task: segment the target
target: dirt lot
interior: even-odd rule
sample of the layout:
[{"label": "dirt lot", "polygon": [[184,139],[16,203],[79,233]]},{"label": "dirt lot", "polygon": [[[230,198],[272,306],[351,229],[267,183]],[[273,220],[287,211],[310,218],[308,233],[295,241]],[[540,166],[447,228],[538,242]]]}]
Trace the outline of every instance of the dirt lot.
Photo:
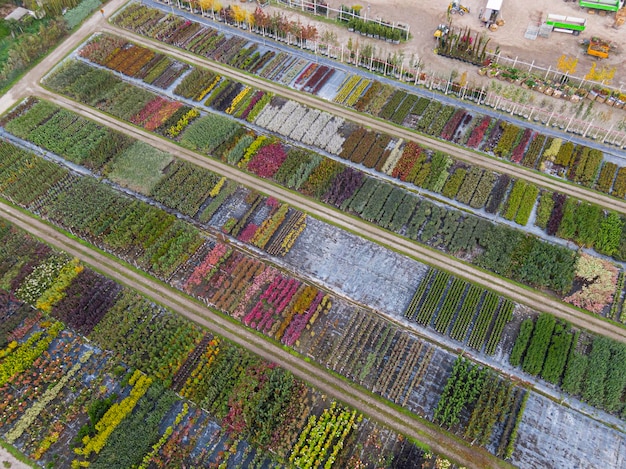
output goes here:
[{"label": "dirt lot", "polygon": [[26,464],[18,460],[11,454],[7,450],[0,446],[0,463],[2,468],[19,469],[26,469],[30,467]]},{"label": "dirt lot", "polygon": [[[576,75],[583,75],[588,72],[595,58],[588,56],[580,45],[581,40],[588,39],[594,35],[621,45],[626,39],[626,25],[620,29],[613,29],[614,15],[590,14],[579,7],[577,2],[534,0],[517,1],[511,0],[504,0],[501,15],[506,24],[493,33],[483,27],[478,15],[481,9],[485,7],[487,0],[463,0],[462,4],[470,8],[470,14],[463,16],[451,15],[453,26],[466,26],[479,31],[484,31],[491,39],[490,45],[499,45],[503,56],[516,57],[527,62],[535,61],[538,65],[555,67],[561,54],[579,59]],[[439,23],[446,22],[446,10],[449,0],[436,0],[429,2],[422,2],[418,8],[412,0],[371,0],[369,4],[372,17],[380,17],[394,21],[409,22],[414,37],[409,43],[403,46],[409,54],[414,50],[421,51],[424,57],[432,57],[432,33]],[[577,37],[569,34],[553,32],[548,40],[540,37],[535,40],[524,39],[524,34],[529,24],[539,24],[546,19],[548,13],[583,18],[587,19],[587,29]],[[626,65],[623,60],[623,48],[619,47],[602,65],[616,66],[614,85],[626,84]],[[438,60],[449,67],[454,66],[450,60],[442,59]]]},{"label": "dirt lot", "polygon": [[[452,26],[468,27],[475,31],[482,31],[491,38],[488,49],[493,52],[499,46],[502,57],[516,59],[542,67],[555,69],[561,56],[579,59],[573,75],[583,77],[587,74],[595,60],[599,71],[604,65],[608,69],[615,68],[614,79],[608,83],[618,88],[626,85],[626,64],[622,45],[626,39],[626,25],[619,29],[613,28],[615,14],[596,11],[591,13],[579,7],[577,1],[558,1],[547,7],[545,0],[528,0],[523,2],[510,0],[504,0],[500,17],[506,23],[495,32],[487,30],[479,19],[480,10],[485,7],[487,0],[462,0],[462,4],[470,9],[470,13],[463,16],[451,15]],[[395,45],[361,36],[331,22],[316,22],[320,38],[328,31],[332,32],[338,45],[352,40],[355,47],[372,43],[378,56],[401,52],[408,62],[412,58],[421,60],[425,70],[444,76],[454,71],[460,74],[467,71],[469,81],[480,86],[491,81],[478,75],[476,67],[435,55],[433,51],[436,45],[433,36],[438,24],[448,22],[446,10],[450,0],[419,1],[409,0],[371,0],[367,2],[329,0],[331,8],[339,8],[341,4],[362,5],[361,16],[374,19],[381,18],[390,22],[401,22],[409,25],[412,38],[406,43]],[[554,32],[547,38],[538,37],[534,40],[526,39],[524,35],[530,23],[539,26],[546,18],[548,13],[587,19],[587,29],[578,36]],[[581,42],[593,35],[610,41],[616,46],[607,60],[601,60],[587,55]],[[285,5],[276,6],[276,0],[272,0],[271,5],[265,7],[266,13],[283,12],[291,19],[306,24],[312,23],[313,16],[300,13],[297,9],[290,9]],[[224,5],[237,4],[251,11],[257,6],[253,3],[241,3],[235,0],[223,0]],[[546,98],[539,95],[539,100]]]}]

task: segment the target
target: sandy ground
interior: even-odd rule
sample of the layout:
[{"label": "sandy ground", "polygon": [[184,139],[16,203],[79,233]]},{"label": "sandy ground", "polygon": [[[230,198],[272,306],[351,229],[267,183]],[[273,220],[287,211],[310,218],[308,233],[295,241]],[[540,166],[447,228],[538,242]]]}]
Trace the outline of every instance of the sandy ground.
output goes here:
[{"label": "sandy ground", "polygon": [[[478,16],[480,11],[486,4],[486,0],[463,0],[462,4],[470,8],[470,14],[463,16],[451,15],[453,26],[467,26],[476,31],[484,31],[491,39],[490,46],[499,45],[503,56],[514,57],[546,67],[556,67],[559,58],[562,54],[579,59],[576,75],[585,75],[596,58],[587,55],[580,42],[594,35],[621,45],[626,39],[626,25],[619,29],[613,29],[614,14],[607,15],[591,14],[580,8],[577,1],[573,2],[536,0],[504,0],[501,16],[506,24],[493,33],[484,27]],[[426,39],[432,37],[432,33],[439,23],[446,22],[446,11],[448,0],[419,1],[420,5],[415,7],[415,0],[370,0],[372,16],[410,23],[414,39],[404,46],[408,50],[416,49],[429,50]],[[524,35],[529,24],[539,25],[550,13],[587,19],[587,29],[577,37],[569,34],[553,32],[548,39],[539,37],[535,40],[525,39]],[[621,46],[601,64],[616,68],[614,85],[626,84],[624,57]],[[448,59],[443,63],[452,64]]]},{"label": "sandy ground", "polygon": [[32,467],[18,460],[5,449],[0,446],[0,464],[2,468],[13,469],[27,469]]},{"label": "sandy ground", "polygon": [[[575,75],[584,76],[598,59],[587,55],[580,42],[594,35],[613,42],[617,46],[608,59],[601,62],[598,66],[616,67],[614,86],[626,85],[626,66],[622,45],[626,40],[626,25],[618,29],[613,28],[615,14],[596,13],[592,15],[578,6],[578,2],[555,1],[550,7],[545,0],[505,0],[501,12],[501,18],[505,20],[505,25],[493,32],[485,28],[479,18],[479,12],[486,4],[486,0],[463,0],[462,4],[470,9],[470,13],[463,16],[451,15],[452,26],[469,27],[474,31],[482,31],[491,38],[490,49],[494,50],[499,45],[503,56],[514,58],[541,66],[555,68],[561,55],[579,59]],[[333,8],[337,8],[343,3],[350,5],[360,4],[363,8],[361,15],[370,18],[381,18],[391,22],[401,22],[409,24],[413,38],[406,43],[396,46],[376,40],[369,40],[379,50],[403,52],[405,57],[418,56],[426,62],[426,68],[441,72],[448,71],[452,68],[463,70],[462,63],[436,56],[433,52],[435,45],[433,34],[438,24],[448,22],[446,11],[449,0],[373,0],[353,3],[332,0],[328,2]],[[548,13],[587,19],[587,29],[577,37],[569,34],[553,32],[549,38],[525,39],[524,34],[530,24],[538,25],[546,18]],[[317,25],[320,33],[331,28],[337,35],[337,41],[347,43],[349,38],[362,44],[367,43],[368,39],[340,27],[323,23]],[[310,17],[299,15],[295,11],[289,15],[300,19],[304,23],[310,22]],[[276,8],[273,2],[271,7],[266,7],[266,11],[285,11],[285,7]],[[242,4],[231,0],[225,0],[224,4]],[[250,10],[254,5],[244,4]],[[475,66],[468,69],[475,72]]]},{"label": "sandy ground", "polygon": [[[603,67],[614,70],[614,78],[606,84],[626,91],[626,49],[620,45],[626,43],[626,25],[618,29],[613,28],[615,14],[596,11],[592,14],[578,6],[578,1],[557,1],[550,5],[544,0],[504,0],[500,17],[505,21],[504,25],[494,32],[488,30],[479,19],[479,11],[486,6],[487,0],[462,0],[462,4],[470,9],[470,13],[463,16],[451,15],[452,27],[468,27],[475,31],[484,32],[490,39],[488,50],[492,52],[499,46],[501,57],[523,62],[547,69],[555,70],[561,56],[578,60],[573,76],[584,78],[596,61],[598,71]],[[502,96],[515,95],[519,87],[515,85],[502,84],[496,80],[478,75],[478,67],[436,55],[434,49],[436,45],[433,34],[439,24],[448,22],[447,7],[450,0],[378,0],[346,2],[339,0],[326,0],[332,8],[339,8],[341,4],[362,6],[361,15],[376,19],[381,18],[389,22],[401,22],[409,25],[412,38],[406,43],[394,45],[379,40],[369,39],[332,22],[314,21],[315,17],[271,0],[271,5],[264,7],[267,14],[282,13],[292,20],[307,24],[315,24],[321,39],[328,30],[336,37],[336,45],[345,44],[351,39],[356,49],[370,43],[379,57],[395,53],[403,55],[407,63],[420,59],[422,70],[440,77],[448,77],[453,71],[459,76],[465,72],[470,85],[475,87],[488,86]],[[537,37],[534,41],[523,37],[530,24],[539,25],[546,19],[548,13],[587,19],[587,29],[578,36],[554,32],[547,38]],[[536,91],[527,91],[530,101],[535,107],[567,116],[577,112],[579,105],[565,100],[550,97]],[[618,128],[626,128],[626,112],[606,105],[597,105],[587,116],[590,120]],[[593,35],[610,41],[616,46],[608,59],[599,59],[586,54],[586,48],[580,44]],[[237,0],[222,0],[222,5],[235,4],[252,11],[257,7],[255,3],[242,3]]]}]

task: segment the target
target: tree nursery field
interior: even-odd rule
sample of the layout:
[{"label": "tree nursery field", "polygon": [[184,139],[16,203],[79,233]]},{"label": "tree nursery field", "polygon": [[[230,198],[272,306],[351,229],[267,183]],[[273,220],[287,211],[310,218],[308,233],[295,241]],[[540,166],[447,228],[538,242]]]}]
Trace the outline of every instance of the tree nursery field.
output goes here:
[{"label": "tree nursery field", "polygon": [[[25,216],[46,221],[58,235],[102,252],[162,286],[165,292],[200,305],[208,316],[226,318],[231,326],[317,368],[309,383],[274,355],[279,365],[197,323],[128,286],[2,219],[0,228],[0,439],[39,467],[164,468],[452,468],[477,467],[399,433],[368,414],[355,402],[328,397],[319,383],[333,375],[376,398],[377,406],[396,409],[435,432],[439,438],[491,459],[497,467],[577,468],[626,466],[626,343],[592,331],[572,314],[566,318],[558,306],[618,330],[625,325],[624,284],[626,253],[626,213],[619,204],[626,196],[626,166],[614,154],[468,108],[407,91],[385,79],[312,59],[311,55],[206,19],[176,15],[174,7],[129,1],[104,28],[94,27],[0,118],[0,199]],[[483,271],[494,283],[449,270],[440,259],[405,255],[387,239],[396,239]],[[557,306],[534,309],[507,290],[515,286],[539,292]],[[378,127],[358,121],[361,115],[395,127]],[[361,222],[353,229],[342,228],[339,218]],[[362,225],[394,238],[375,239]],[[314,97],[318,107],[298,101],[298,96]],[[506,169],[489,167],[484,161],[506,162]],[[459,152],[469,150],[481,158],[472,161]]]},{"label": "tree nursery field", "polygon": [[[199,68],[189,71],[178,84],[170,84],[167,97],[129,74],[135,69],[150,66],[147,57],[133,66],[133,57],[149,56],[150,50],[107,35],[94,37],[78,54],[81,60],[69,61],[47,78],[46,85],[80,101],[178,142],[185,147],[204,153],[295,190],[414,240],[472,262],[478,266],[531,286],[550,290],[567,302],[618,321],[621,317],[621,306],[611,307],[622,293],[618,288],[618,269],[604,259],[608,254],[621,261],[621,251],[626,249],[626,224],[622,215],[559,193],[540,189],[531,183],[460,163],[444,153],[366,130],[351,122],[248,87]],[[84,63],[86,57],[103,64],[97,57],[121,54],[117,50],[132,51],[138,52],[121,62],[132,71],[114,74]],[[586,273],[584,265],[587,261],[609,272],[598,279]],[[571,246],[593,247],[593,256],[583,260]],[[386,174],[408,184],[396,188],[389,180],[374,176]],[[295,126],[296,122],[310,124],[311,132],[301,133],[306,126]],[[458,210],[433,202],[432,193],[438,201],[450,204]],[[374,154],[371,166],[363,161],[370,153]],[[228,115],[240,118],[245,124],[227,119]],[[203,106],[195,101],[198,97],[207,98]],[[581,288],[590,281],[591,288]]]},{"label": "tree nursery field", "polygon": [[3,245],[15,248],[2,254],[3,291],[0,380],[5,399],[0,409],[0,426],[4,439],[33,459],[52,467],[178,467],[182,464],[212,467],[264,467],[294,463],[297,467],[339,464],[343,466],[370,467],[392,462],[402,467],[405,460],[420,461],[430,468],[440,463],[440,459],[345,406],[332,401],[276,365],[263,360],[86,267],[61,252],[55,251],[5,222],[1,228]]},{"label": "tree nursery field", "polygon": [[[97,124],[44,100],[29,99],[4,118],[5,128],[45,146],[45,150],[12,136],[13,140],[47,155],[45,159],[10,142],[2,145],[3,168],[0,189],[5,197],[100,247],[127,260],[251,327],[285,344],[393,402],[489,449],[494,454],[515,459],[516,430],[523,422],[530,391],[464,360],[388,320],[396,318],[418,333],[423,325],[474,350],[476,357],[494,355],[506,366],[511,347],[524,357],[524,372],[564,386],[584,361],[595,357],[596,340],[587,334],[574,334],[580,351],[556,365],[557,372],[547,366],[554,358],[542,359],[537,372],[531,366],[530,350],[543,350],[544,355],[553,356],[550,334],[540,346],[538,335],[519,353],[525,334],[512,341],[521,320],[510,322],[509,341],[500,342],[508,322],[513,320],[515,304],[488,291],[413,261],[302,213],[229,180]],[[73,146],[63,141],[58,129],[66,127],[73,136],[86,126],[95,141],[90,150],[81,153],[80,160],[71,156]],[[461,397],[447,396],[456,385],[458,366],[474,368],[476,393]],[[119,165],[126,165],[127,174],[137,174],[127,165],[143,165],[149,154],[152,174],[140,174],[140,179],[151,181],[148,189],[138,181],[118,180]],[[562,419],[584,419],[587,428],[610,435],[615,431],[565,407]],[[620,414],[622,406],[588,399],[586,388],[566,388],[598,408]],[[623,346],[611,342],[606,367],[615,369]],[[387,318],[331,293],[336,291],[363,304],[376,304]],[[90,333],[99,318],[80,318],[79,332]],[[620,373],[602,378],[610,386],[624,386]],[[571,451],[565,445],[551,452],[567,460]],[[229,235],[231,242],[226,244],[202,229]],[[266,246],[277,246],[294,237],[289,249],[273,251]],[[534,406],[560,406],[540,395]],[[446,414],[451,398],[460,406],[457,414]],[[124,351],[130,347],[115,340],[107,346]],[[383,295],[376,294],[375,284],[388,283]],[[69,122],[52,132],[46,129],[62,120]],[[181,190],[189,178],[196,193]],[[347,274],[361,263],[362,276]],[[335,259],[332,277],[327,266],[330,258]],[[245,252],[254,248],[266,261]],[[484,423],[487,408],[497,412]],[[581,436],[579,445],[596,443]],[[47,183],[36,179],[36,174],[45,174]],[[19,171],[21,184],[11,184]],[[148,367],[157,377],[164,371]],[[41,141],[37,135],[49,135],[49,140]],[[485,402],[477,398],[483,389]],[[535,451],[548,451],[539,444]],[[33,126],[45,118],[45,124]]]}]

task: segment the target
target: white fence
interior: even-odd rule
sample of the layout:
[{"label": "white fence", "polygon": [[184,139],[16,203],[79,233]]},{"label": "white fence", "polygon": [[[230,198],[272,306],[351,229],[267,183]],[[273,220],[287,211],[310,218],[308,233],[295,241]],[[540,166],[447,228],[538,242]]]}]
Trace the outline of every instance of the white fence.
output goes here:
[{"label": "white fence", "polygon": [[561,72],[557,69],[550,66],[548,68],[535,64],[535,61],[528,63],[518,59],[518,57],[514,58],[505,57],[500,54],[495,54],[487,52],[487,56],[494,62],[500,65],[514,68],[528,73],[532,73],[546,80],[549,79],[556,83],[560,83],[566,79],[571,86],[580,88],[586,85],[591,85],[595,84],[613,92],[622,93],[623,85],[617,88],[608,84],[587,79]]},{"label": "white fence", "polygon": [[[626,133],[614,124],[607,127],[605,122],[586,119],[577,119],[573,113],[564,114],[532,105],[520,103],[489,90],[484,86],[480,88],[471,88],[467,85],[461,87],[453,81],[451,76],[443,77],[425,68],[422,60],[416,56],[409,59],[400,55],[388,52],[386,58],[375,55],[374,47],[367,46],[350,50],[345,44],[337,45],[309,40],[301,41],[299,37],[288,33],[283,37],[276,37],[253,27],[251,32],[310,51],[317,55],[331,58],[344,63],[364,68],[372,72],[381,74],[415,86],[422,86],[429,90],[438,91],[446,95],[454,95],[461,99],[467,100],[499,110],[521,118],[622,148],[626,146]],[[513,67],[529,73],[536,71],[545,74],[542,78],[557,81],[564,77],[578,81],[580,87],[591,82],[553,70],[519,60],[488,53],[496,63]],[[281,4],[290,2],[300,8],[305,4],[318,5],[304,0],[280,0]],[[181,0],[159,0],[170,5],[176,4],[179,8],[189,10]],[[196,12],[206,17],[215,17],[211,11]],[[606,85],[601,86],[621,92],[621,88],[613,88]]]},{"label": "white fence", "polygon": [[323,1],[318,2],[317,0],[310,1],[304,0],[273,0],[275,3],[319,16],[324,16],[328,19],[332,18],[337,19],[351,17],[365,21],[372,22],[395,29],[399,29],[405,32],[408,38],[410,26],[407,24],[399,22],[389,22],[379,18],[368,17],[369,11],[369,7],[363,10],[363,16],[356,14],[349,10],[339,8],[337,9],[331,7]]}]

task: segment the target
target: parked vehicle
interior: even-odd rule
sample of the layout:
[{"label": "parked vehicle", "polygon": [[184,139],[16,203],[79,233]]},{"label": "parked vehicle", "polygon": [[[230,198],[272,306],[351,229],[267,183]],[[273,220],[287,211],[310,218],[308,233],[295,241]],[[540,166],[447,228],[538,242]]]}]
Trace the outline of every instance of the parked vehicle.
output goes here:
[{"label": "parked vehicle", "polygon": [[448,9],[448,14],[457,14],[457,13],[461,16],[462,16],[466,13],[470,13],[470,9],[469,8],[462,5],[461,6],[460,0],[454,0],[449,4]]},{"label": "parked vehicle", "polygon": [[601,58],[608,58],[610,49],[610,43],[597,37],[592,37],[588,44],[587,54]]},{"label": "parked vehicle", "polygon": [[602,10],[616,12],[624,6],[625,0],[580,0],[579,4],[581,8],[586,8]]},{"label": "parked vehicle", "polygon": [[487,3],[485,7],[479,14],[480,20],[488,27],[496,22],[499,14],[502,7],[503,0],[487,0]]},{"label": "parked vehicle", "polygon": [[579,35],[581,31],[584,31],[586,27],[586,19],[566,16],[555,14],[548,14],[545,24],[552,26],[552,31],[567,33],[575,35]]}]

